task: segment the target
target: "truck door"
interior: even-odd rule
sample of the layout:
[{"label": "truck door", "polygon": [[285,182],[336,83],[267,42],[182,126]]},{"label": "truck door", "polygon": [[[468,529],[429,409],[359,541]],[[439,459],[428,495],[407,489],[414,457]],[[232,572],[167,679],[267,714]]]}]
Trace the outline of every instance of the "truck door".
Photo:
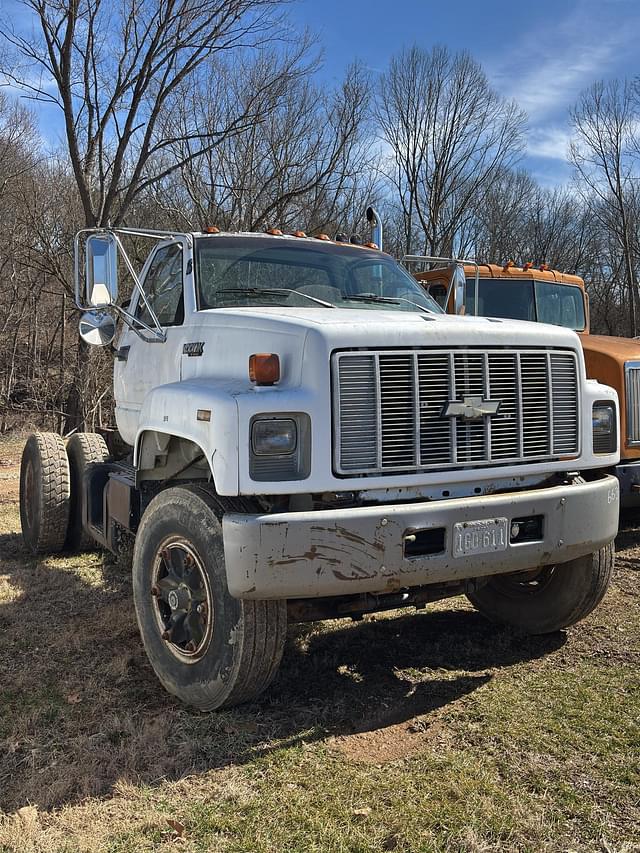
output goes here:
[{"label": "truck door", "polygon": [[[125,327],[118,341],[119,354],[114,364],[114,389],[118,427],[124,439],[131,443],[137,430],[140,411],[145,398],[153,388],[179,380],[185,311],[184,290],[183,248],[182,241],[174,240],[157,247],[143,268],[141,279],[143,290],[166,336],[166,341],[151,340],[151,336],[143,332],[149,340],[144,340],[131,328]],[[139,295],[132,303],[133,314],[149,326],[154,327],[153,318]]]}]

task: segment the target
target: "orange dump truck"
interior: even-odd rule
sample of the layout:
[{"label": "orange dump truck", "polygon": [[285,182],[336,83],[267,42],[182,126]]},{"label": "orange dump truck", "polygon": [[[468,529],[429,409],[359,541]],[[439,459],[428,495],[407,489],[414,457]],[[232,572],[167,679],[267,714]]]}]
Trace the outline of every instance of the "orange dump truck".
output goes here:
[{"label": "orange dump truck", "polygon": [[526,320],[564,326],[575,330],[581,338],[588,377],[614,387],[619,395],[621,428],[621,460],[615,472],[620,482],[622,506],[640,506],[640,340],[589,334],[589,304],[583,280],[578,276],[525,264],[522,268],[509,263],[504,266],[489,264],[457,263],[452,261],[445,266],[424,272],[414,272],[415,277],[436,301],[450,313]]}]

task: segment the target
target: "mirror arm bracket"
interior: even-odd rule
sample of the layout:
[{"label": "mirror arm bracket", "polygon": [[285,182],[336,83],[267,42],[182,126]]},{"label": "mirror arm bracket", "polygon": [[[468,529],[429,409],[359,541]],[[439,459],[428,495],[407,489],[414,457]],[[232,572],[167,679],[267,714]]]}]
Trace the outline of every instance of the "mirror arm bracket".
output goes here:
[{"label": "mirror arm bracket", "polygon": [[[119,233],[144,236],[162,240],[170,236],[169,232],[136,231],[135,229],[115,229],[94,227],[79,230],[76,234],[74,240],[74,290],[76,307],[82,311],[99,311],[108,308],[113,309],[134,332],[144,341],[161,343],[166,341],[166,334],[162,328],[155,313],[150,305],[140,281],[119,237]],[[80,264],[82,236],[92,234],[98,234],[111,235],[117,246],[141,299],[151,318],[154,326],[149,326],[140,319],[135,317],[123,308],[114,303],[107,306],[97,306],[89,304],[82,296],[81,273]]]},{"label": "mirror arm bracket", "polygon": [[[116,311],[130,329],[134,332],[144,341],[148,343],[162,343],[166,342],[166,334],[162,328],[158,325],[156,329],[149,326],[140,319],[116,305],[111,306],[111,308]],[[148,335],[143,334],[143,330],[148,332]]]}]

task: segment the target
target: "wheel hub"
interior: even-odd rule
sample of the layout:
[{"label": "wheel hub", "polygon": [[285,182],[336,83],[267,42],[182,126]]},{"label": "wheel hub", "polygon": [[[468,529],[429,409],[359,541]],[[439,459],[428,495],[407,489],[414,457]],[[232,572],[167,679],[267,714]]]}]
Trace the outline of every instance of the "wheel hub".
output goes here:
[{"label": "wheel hub", "polygon": [[167,597],[167,601],[172,611],[181,610],[190,611],[192,604],[192,597],[188,588],[183,583],[176,589],[171,589]]},{"label": "wheel hub", "polygon": [[190,543],[179,539],[163,544],[156,554],[152,578],[151,595],[155,614],[160,634],[173,654],[182,660],[191,663],[202,657],[211,639],[213,624],[213,612],[211,592],[207,575],[200,559]]}]

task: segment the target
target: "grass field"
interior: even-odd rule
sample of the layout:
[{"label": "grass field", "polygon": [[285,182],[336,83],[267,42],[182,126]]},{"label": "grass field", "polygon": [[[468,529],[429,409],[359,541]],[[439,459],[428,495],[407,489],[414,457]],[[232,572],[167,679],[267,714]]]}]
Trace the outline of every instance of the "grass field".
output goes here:
[{"label": "grass field", "polygon": [[625,853],[640,849],[640,516],[627,518],[618,540],[618,571],[605,601],[589,619],[565,633],[531,639],[488,623],[461,598],[425,610],[291,628],[281,673],[272,689],[258,702],[224,713],[200,714],[186,709],[163,692],[147,663],[137,632],[127,571],[99,553],[34,560],[22,548],[17,507],[19,442],[0,442],[0,852],[57,851],[287,851],[595,851]]}]

